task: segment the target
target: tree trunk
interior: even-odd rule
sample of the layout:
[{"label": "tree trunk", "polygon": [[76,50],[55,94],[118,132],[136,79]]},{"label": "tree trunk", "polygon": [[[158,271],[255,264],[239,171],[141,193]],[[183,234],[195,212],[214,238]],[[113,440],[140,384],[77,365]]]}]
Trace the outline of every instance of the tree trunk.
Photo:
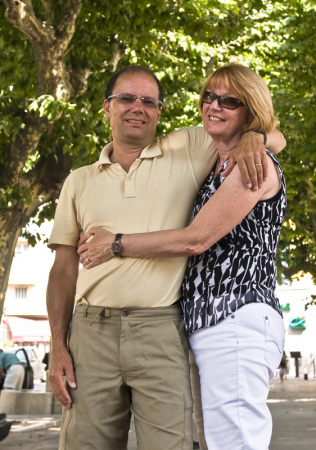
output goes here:
[{"label": "tree trunk", "polygon": [[[61,116],[61,112],[56,113],[53,117],[48,117],[36,110],[25,111],[16,107],[13,113],[21,118],[22,125],[19,131],[10,141],[5,152],[6,156],[5,166],[0,168],[0,194],[5,193],[0,199],[0,318],[2,313],[15,246],[22,229],[37,209],[42,205],[57,198],[64,179],[69,174],[71,167],[71,161],[69,155],[64,155],[62,149],[57,149],[53,155],[45,155],[45,148],[38,163],[30,170],[25,171],[25,166],[30,156],[34,153],[35,149],[40,152],[38,144],[43,134],[47,132]],[[62,9],[57,21],[53,16],[53,0],[46,0],[43,4],[42,16],[45,20],[38,18],[34,12],[32,0],[4,0],[6,8],[5,14],[8,21],[23,33],[31,43],[35,57],[38,91],[38,95],[46,97],[50,96],[54,101],[67,100],[74,98],[86,89],[88,73],[84,71],[76,72],[66,65],[64,60],[67,50],[75,29],[76,20],[81,10],[81,0],[62,0]],[[12,109],[12,103],[8,106]]]},{"label": "tree trunk", "polygon": [[21,231],[21,213],[15,212],[2,212],[0,215],[0,314],[2,318],[4,300],[9,278],[10,271],[14,254],[16,243]]}]

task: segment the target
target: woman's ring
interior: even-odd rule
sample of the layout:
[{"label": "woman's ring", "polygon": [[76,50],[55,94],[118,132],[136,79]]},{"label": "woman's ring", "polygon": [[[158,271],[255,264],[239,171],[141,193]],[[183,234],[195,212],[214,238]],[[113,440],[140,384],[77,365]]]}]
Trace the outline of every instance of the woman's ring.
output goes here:
[{"label": "woman's ring", "polygon": [[89,264],[90,262],[91,264],[91,260],[88,258],[87,257],[85,261],[87,261],[85,262]]},{"label": "woman's ring", "polygon": [[256,163],[255,166],[262,166],[262,163]]}]

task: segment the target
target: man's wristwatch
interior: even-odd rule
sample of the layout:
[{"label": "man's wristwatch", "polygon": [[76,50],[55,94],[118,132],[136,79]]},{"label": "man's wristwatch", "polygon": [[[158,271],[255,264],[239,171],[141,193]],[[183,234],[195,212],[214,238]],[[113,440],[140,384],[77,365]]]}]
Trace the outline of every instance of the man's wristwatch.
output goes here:
[{"label": "man's wristwatch", "polygon": [[263,136],[264,141],[263,144],[266,145],[267,141],[267,136],[265,131],[254,129],[249,129],[251,130],[246,130],[244,133],[244,134],[251,131],[262,134]]},{"label": "man's wristwatch", "polygon": [[122,244],[121,239],[123,235],[122,233],[117,233],[115,237],[115,239],[112,244],[111,247],[114,254],[114,256],[120,256],[120,252],[122,247]]}]

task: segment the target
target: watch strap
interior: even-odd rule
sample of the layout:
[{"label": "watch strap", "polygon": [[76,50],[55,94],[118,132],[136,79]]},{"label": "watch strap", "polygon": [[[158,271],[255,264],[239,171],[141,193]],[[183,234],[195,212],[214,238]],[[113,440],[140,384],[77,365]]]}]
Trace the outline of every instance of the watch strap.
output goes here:
[{"label": "watch strap", "polygon": [[251,130],[246,130],[244,133],[244,134],[251,131],[262,134],[263,136],[264,141],[263,144],[266,145],[267,141],[267,136],[265,131],[254,129],[249,129]]},{"label": "watch strap", "polygon": [[120,252],[122,247],[121,239],[123,235],[123,233],[117,233],[111,247],[114,254],[114,256],[120,256]]}]

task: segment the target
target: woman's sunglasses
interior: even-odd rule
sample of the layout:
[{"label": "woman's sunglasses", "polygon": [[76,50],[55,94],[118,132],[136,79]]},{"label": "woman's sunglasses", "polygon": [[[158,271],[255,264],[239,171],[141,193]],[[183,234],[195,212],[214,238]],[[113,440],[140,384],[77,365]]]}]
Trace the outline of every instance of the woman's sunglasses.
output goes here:
[{"label": "woman's sunglasses", "polygon": [[218,101],[218,105],[221,107],[234,110],[241,106],[245,106],[241,101],[236,98],[232,97],[223,96],[217,95],[214,93],[210,91],[204,91],[202,98],[203,103],[211,104],[212,103],[216,100]]}]

